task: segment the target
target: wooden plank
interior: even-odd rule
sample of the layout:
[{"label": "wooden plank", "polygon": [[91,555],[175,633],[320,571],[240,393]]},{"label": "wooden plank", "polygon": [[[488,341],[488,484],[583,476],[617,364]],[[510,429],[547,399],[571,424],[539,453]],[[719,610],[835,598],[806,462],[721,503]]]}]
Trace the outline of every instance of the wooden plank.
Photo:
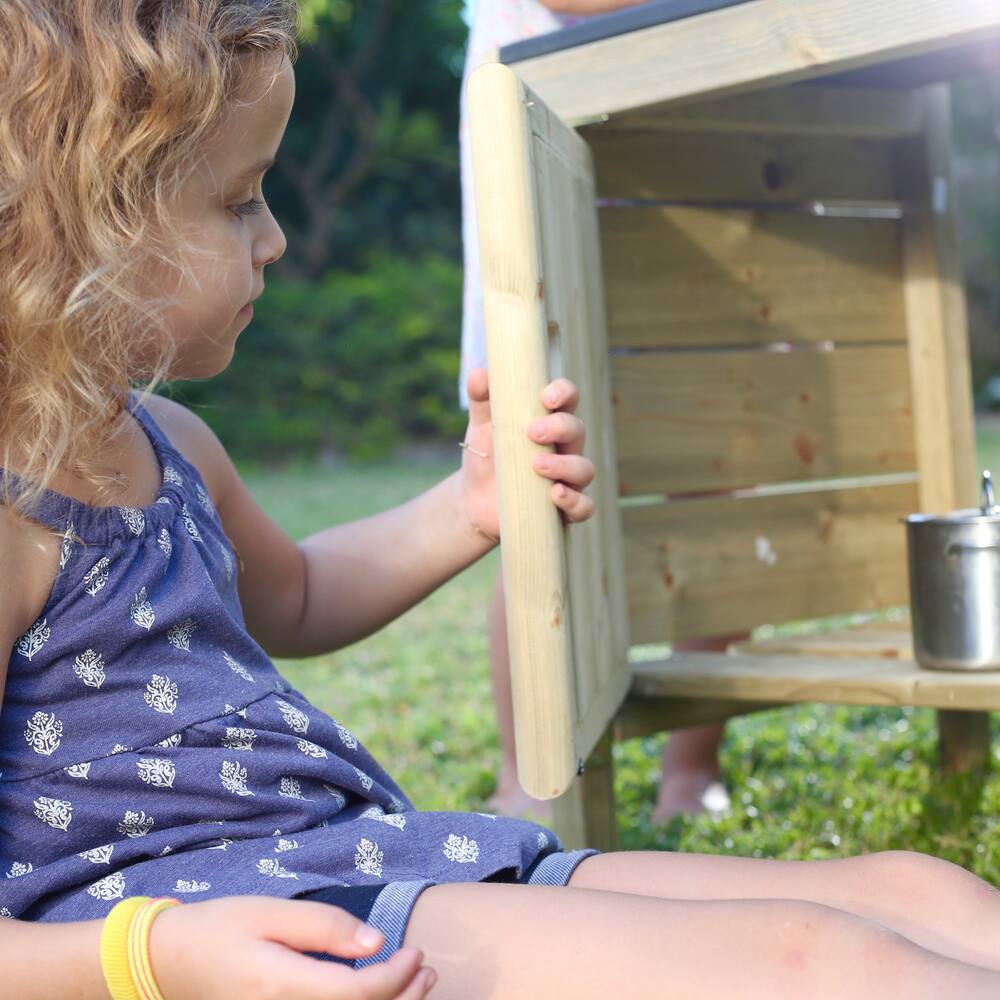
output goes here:
[{"label": "wooden plank", "polygon": [[606,727],[586,762],[583,772],[569,787],[563,795],[553,801],[553,829],[567,850],[593,848],[604,851],[616,850],[617,842],[617,818],[614,793],[614,780],[611,729]]},{"label": "wooden plank", "polygon": [[906,348],[890,346],[790,352],[745,351],[634,353],[611,358],[620,488],[623,495],[736,489],[761,484],[904,472],[915,468]]},{"label": "wooden plank", "polygon": [[[517,754],[521,785],[536,798],[552,798],[564,791],[617,710],[629,685],[624,587],[615,582],[624,578],[610,409],[607,348],[593,175],[588,146],[522,87],[508,68],[495,64],[479,68],[470,79],[468,94],[473,148],[497,464]],[[551,484],[531,471],[531,459],[538,449],[526,439],[527,425],[542,414],[541,392],[550,379],[562,374],[578,382],[581,390],[580,411],[593,431],[585,449],[598,470],[592,489],[599,502],[595,518],[567,532],[550,498]],[[620,591],[609,600],[612,585]]]},{"label": "wooden plank", "polygon": [[776,496],[743,498],[723,497],[623,509],[632,642],[650,643],[731,632],[756,626],[895,606],[907,601],[905,537],[899,518],[912,511],[918,497],[914,483]]},{"label": "wooden plank", "polygon": [[889,141],[874,139],[847,139],[824,136],[788,136],[768,133],[738,134],[692,131],[665,132],[659,129],[615,128],[610,125],[588,130],[587,137],[593,151],[599,197],[606,199],[651,199],[711,202],[812,202],[818,200],[857,201],[888,200],[894,198]]},{"label": "wooden plank", "polygon": [[920,510],[935,512],[977,505],[971,383],[965,302],[954,215],[954,189],[949,166],[949,107],[947,89],[933,87],[923,94],[928,132],[926,138],[901,143],[897,151],[896,171],[899,194],[906,204],[903,247],[904,297],[907,315],[918,469],[921,474]]},{"label": "wooden plank", "polygon": [[861,629],[853,628],[842,628],[802,635],[784,636],[733,644],[731,652],[743,655],[778,655],[834,657],[854,657],[913,660],[913,645],[909,619],[899,623],[878,623],[878,627],[872,626]]},{"label": "wooden plank", "polygon": [[607,207],[600,214],[610,343],[615,347],[687,347],[762,346],[778,342],[805,343],[905,342],[907,336],[901,280],[899,221],[865,218],[825,218],[787,212],[661,207]]},{"label": "wooden plank", "polygon": [[[590,489],[599,510],[593,519],[567,532],[566,552],[573,648],[574,689],[576,710],[575,749],[578,758],[585,758],[607,727],[627,691],[627,614],[624,595],[623,545],[616,501],[618,491],[613,443],[607,344],[592,169],[587,145],[536,101],[529,109],[535,144],[534,153],[543,268],[543,297],[548,323],[550,376],[567,375],[581,390],[578,412],[591,432],[583,451],[595,463],[596,475]],[[612,579],[618,589],[612,598]]]},{"label": "wooden plank", "polygon": [[725,99],[649,108],[617,115],[607,123],[584,127],[581,131],[586,138],[600,130],[641,129],[651,131],[715,131],[735,133],[852,138],[887,138],[919,133],[922,121],[920,104],[911,93],[883,89],[834,87],[810,84],[780,87]]},{"label": "wooden plank", "polygon": [[531,458],[539,449],[528,441],[525,428],[544,413],[540,395],[548,379],[548,325],[541,294],[542,266],[538,241],[532,135],[522,87],[510,71],[497,63],[480,67],[470,78],[467,92],[475,173],[485,316],[490,367],[493,422],[503,543],[502,549],[519,776],[524,788],[543,799],[562,792],[576,773],[572,640],[567,619],[567,595],[562,527],[558,513],[550,501],[548,484],[531,470]]},{"label": "wooden plank", "polygon": [[700,698],[648,697],[632,696],[625,701],[614,723],[614,736],[616,740],[641,738],[667,731],[722,722],[736,716],[783,707],[784,703],[773,703]]},{"label": "wooden plank", "polygon": [[965,0],[961,3],[943,3],[939,0],[804,0],[755,0],[734,7],[652,27],[515,63],[516,72],[564,120],[575,122],[649,105],[758,90],[766,86],[801,81],[921,53],[944,50],[988,35],[1000,28],[1000,6],[993,0]]},{"label": "wooden plank", "polygon": [[923,670],[913,662],[874,658],[803,658],[784,656],[747,656],[705,653],[682,653],[664,660],[633,665],[633,696],[710,698],[792,703],[816,701],[845,704],[914,706],[960,710],[1000,710],[1000,672],[951,672]]}]

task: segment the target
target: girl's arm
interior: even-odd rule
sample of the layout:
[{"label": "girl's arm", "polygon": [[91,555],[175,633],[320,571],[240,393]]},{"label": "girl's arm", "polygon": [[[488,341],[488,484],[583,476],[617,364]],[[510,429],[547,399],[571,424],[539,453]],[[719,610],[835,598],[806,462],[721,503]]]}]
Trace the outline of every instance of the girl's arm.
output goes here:
[{"label": "girl's arm", "polygon": [[[391,960],[360,971],[303,955],[302,951],[326,952],[353,959],[374,954],[384,941],[379,934],[374,941],[359,939],[355,934],[372,930],[345,911],[325,903],[257,897],[227,897],[173,908],[155,918],[149,944],[154,974],[165,1000],[221,1000],[232,997],[255,1000],[279,996],[286,1000],[424,1000],[434,983],[433,973],[421,965],[423,954],[412,948],[401,949]],[[103,920],[60,923],[38,923],[0,918],[0,966],[3,970],[2,996],[26,1000],[50,1000],[55,997],[70,997],[76,1000],[109,1000],[101,968],[100,947]]]},{"label": "girl's arm", "polygon": [[[201,471],[230,538],[240,556],[239,592],[249,632],[273,655],[292,657],[312,655],[347,645],[383,627],[484,554],[493,544],[487,536],[498,532],[486,372],[479,371],[470,382],[470,429],[467,441],[487,458],[467,452],[463,469],[410,502],[370,518],[329,528],[296,544],[257,505],[219,442],[201,420],[172,401],[156,397],[147,404],[178,448]],[[555,412],[539,421],[544,429],[525,433],[567,453],[544,456],[550,467],[541,469],[542,455],[536,456],[536,472],[570,486],[553,486],[553,501],[570,520],[583,520],[593,512],[592,501],[578,492],[592,480],[593,465],[580,455],[583,439],[582,423],[570,413],[576,402],[576,388],[560,379],[554,399],[545,404]]]}]

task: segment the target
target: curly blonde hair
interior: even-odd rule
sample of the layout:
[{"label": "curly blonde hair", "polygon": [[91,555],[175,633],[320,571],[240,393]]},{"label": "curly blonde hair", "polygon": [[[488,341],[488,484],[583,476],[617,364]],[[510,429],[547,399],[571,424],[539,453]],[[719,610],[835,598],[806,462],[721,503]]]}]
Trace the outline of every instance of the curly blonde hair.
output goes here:
[{"label": "curly blonde hair", "polygon": [[[8,479],[1,501],[26,514],[60,471],[71,470],[106,496],[112,481],[93,462],[123,410],[130,387],[141,383],[149,393],[168,372],[172,354],[155,304],[140,296],[138,275],[155,260],[180,269],[183,238],[172,226],[167,207],[244,82],[252,60],[265,54],[296,55],[297,6],[294,0],[1,0],[0,13],[0,466],[18,472],[17,487]],[[156,344],[156,363],[136,363],[136,345]]]}]

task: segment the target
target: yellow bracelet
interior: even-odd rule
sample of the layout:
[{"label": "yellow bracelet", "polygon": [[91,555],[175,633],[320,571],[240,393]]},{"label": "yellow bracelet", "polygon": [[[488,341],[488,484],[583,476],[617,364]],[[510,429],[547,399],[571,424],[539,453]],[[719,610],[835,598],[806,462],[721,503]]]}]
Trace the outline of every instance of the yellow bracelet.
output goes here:
[{"label": "yellow bracelet", "polygon": [[155,917],[165,909],[180,904],[179,900],[167,897],[155,898],[140,896],[123,900],[115,906],[106,918],[101,937],[101,963],[106,983],[113,1000],[164,1000],[154,978],[148,947],[150,928]]}]

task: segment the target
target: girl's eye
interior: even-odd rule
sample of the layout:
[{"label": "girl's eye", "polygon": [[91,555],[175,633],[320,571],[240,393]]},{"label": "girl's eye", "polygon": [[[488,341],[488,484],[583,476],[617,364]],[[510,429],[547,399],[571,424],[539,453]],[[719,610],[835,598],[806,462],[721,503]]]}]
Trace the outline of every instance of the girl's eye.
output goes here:
[{"label": "girl's eye", "polygon": [[232,206],[231,210],[239,217],[258,215],[265,206],[265,201],[254,198],[243,203]]}]

